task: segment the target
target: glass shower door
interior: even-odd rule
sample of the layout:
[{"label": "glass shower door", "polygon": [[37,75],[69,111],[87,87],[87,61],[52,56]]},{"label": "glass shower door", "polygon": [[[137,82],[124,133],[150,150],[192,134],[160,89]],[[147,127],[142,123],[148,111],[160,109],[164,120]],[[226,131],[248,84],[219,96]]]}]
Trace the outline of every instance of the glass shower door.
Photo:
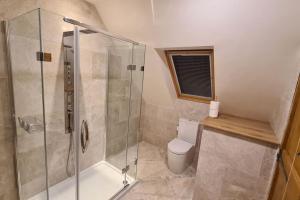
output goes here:
[{"label": "glass shower door", "polygon": [[[72,66],[74,66],[73,59],[74,61],[74,36],[73,32],[74,26],[63,21],[63,16],[50,12],[44,10],[40,10],[41,31],[43,51],[51,54],[51,62],[43,61],[43,68],[45,116],[47,143],[46,142],[47,154],[48,182],[49,190],[49,200],[76,199],[75,194],[76,189],[75,174],[75,166],[74,135],[72,131],[72,127],[66,125],[73,120],[69,116],[72,111],[68,114],[66,114],[69,109],[71,110],[65,100],[68,95],[73,92],[73,88],[69,86],[68,81],[66,81],[67,73],[67,69]],[[69,76],[72,76],[71,72]]]},{"label": "glass shower door", "polygon": [[130,102],[132,71],[132,47],[133,47],[132,43],[127,42],[114,39],[112,39],[112,44],[109,49],[108,66],[108,80],[107,103],[107,127],[106,142],[107,140],[106,149],[106,161],[120,170],[121,170],[124,175],[124,186],[132,181],[127,178],[126,174],[129,169],[127,162],[128,135],[129,129]]},{"label": "glass shower door", "polygon": [[127,142],[130,95],[131,71],[128,67],[132,62],[132,44],[127,42],[121,41],[87,29],[81,28],[78,32],[78,43],[77,56],[79,57],[78,80],[77,89],[78,95],[79,117],[75,124],[79,124],[77,149],[78,157],[78,185],[80,199],[109,199],[124,188],[127,184],[126,174]]},{"label": "glass shower door", "polygon": [[43,92],[44,88],[43,81],[43,64],[37,57],[38,53],[42,51],[40,24],[40,10],[35,10],[11,20],[8,23],[8,32],[9,52],[11,63],[10,71],[14,104],[13,106],[14,126],[16,130],[16,156],[18,175],[18,179],[19,195],[21,200],[26,200],[32,198],[39,193],[39,199],[47,200],[48,192],[46,153],[46,143],[44,103]]},{"label": "glass shower door", "polygon": [[132,63],[135,68],[132,72],[132,76],[130,94],[130,109],[129,124],[127,156],[127,165],[129,166],[129,170],[127,174],[131,177],[135,179],[137,178],[137,173],[138,151],[138,144],[142,139],[140,133],[140,122],[141,112],[142,100],[143,82],[144,74],[145,52],[145,45],[134,44],[132,51]]}]

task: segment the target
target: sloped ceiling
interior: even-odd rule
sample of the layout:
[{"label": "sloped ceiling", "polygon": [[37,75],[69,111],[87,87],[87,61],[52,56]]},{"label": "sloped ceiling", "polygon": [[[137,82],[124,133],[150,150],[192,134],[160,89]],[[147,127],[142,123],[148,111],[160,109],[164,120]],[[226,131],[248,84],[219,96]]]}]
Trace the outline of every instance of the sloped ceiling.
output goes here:
[{"label": "sloped ceiling", "polygon": [[144,89],[144,101],[165,106],[171,103],[174,98],[172,85],[169,84],[169,76],[164,63],[153,49],[158,48],[204,46],[213,46],[215,50],[215,60],[216,94],[221,102],[223,112],[261,120],[270,120],[284,99],[295,83],[299,67],[300,31],[300,0],[285,1],[279,0],[254,0],[248,1],[230,0],[107,0],[90,0],[95,4],[104,23],[109,31],[120,34],[134,40],[143,42],[148,45],[146,57],[146,63]]}]

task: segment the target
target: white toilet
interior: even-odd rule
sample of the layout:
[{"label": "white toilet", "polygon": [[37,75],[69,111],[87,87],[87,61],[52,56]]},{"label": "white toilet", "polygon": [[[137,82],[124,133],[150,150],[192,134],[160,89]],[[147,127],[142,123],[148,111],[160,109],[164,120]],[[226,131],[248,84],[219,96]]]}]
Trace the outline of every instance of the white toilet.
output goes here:
[{"label": "white toilet", "polygon": [[168,143],[168,166],[171,171],[178,174],[181,173],[192,163],[194,155],[196,141],[197,137],[198,129],[198,122],[180,118],[179,121],[179,125],[177,129],[178,131],[178,137],[174,139]]}]

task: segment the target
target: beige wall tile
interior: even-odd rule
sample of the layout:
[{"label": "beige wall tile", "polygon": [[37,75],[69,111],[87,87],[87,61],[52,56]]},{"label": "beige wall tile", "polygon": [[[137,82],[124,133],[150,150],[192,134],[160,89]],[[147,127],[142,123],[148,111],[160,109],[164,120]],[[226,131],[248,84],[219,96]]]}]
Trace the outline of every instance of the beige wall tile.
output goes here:
[{"label": "beige wall tile", "polygon": [[7,127],[11,127],[11,123],[10,118],[11,120],[10,111],[9,95],[8,84],[8,79],[6,78],[0,78],[0,126]]},{"label": "beige wall tile", "polygon": [[209,130],[205,129],[202,134],[197,173],[196,177],[195,200],[203,195],[208,197],[206,199],[220,200],[239,199],[250,199],[261,200],[266,199],[270,188],[270,184],[272,180],[272,175],[276,153],[276,149],[250,141],[226,135],[217,130]]},{"label": "beige wall tile", "polygon": [[[186,118],[191,120],[195,120],[200,122],[203,119],[208,116],[208,105],[205,105],[193,102],[185,101],[181,100],[177,100],[174,105],[170,105],[170,107],[165,107],[153,105],[143,101],[142,107],[141,126],[142,133],[141,134],[144,140],[152,144],[158,145],[162,148],[166,148],[168,143],[173,139],[177,137],[177,131],[176,127],[178,124],[179,118]],[[201,125],[199,129],[201,130]],[[198,133],[201,134],[201,131]]]},{"label": "beige wall tile", "polygon": [[13,127],[10,127],[0,126],[0,142],[6,140],[12,140],[14,136],[14,132],[12,128]]},{"label": "beige wall tile", "polygon": [[[7,73],[6,64],[7,66],[6,57],[7,59],[6,52],[6,47],[5,49],[6,45],[5,42],[6,40],[4,32],[4,30],[2,30],[2,26],[0,26],[0,77],[7,77]],[[1,16],[0,19],[1,21]]]},{"label": "beige wall tile", "polygon": [[[16,190],[15,168],[14,163],[14,157],[13,140],[11,139],[8,139],[4,140],[0,140],[0,175],[1,173],[0,180],[0,200],[2,195],[4,200],[9,199],[8,197],[12,197],[10,198],[15,199],[16,195],[17,195]],[[14,192],[15,194],[10,194],[10,192]]]}]

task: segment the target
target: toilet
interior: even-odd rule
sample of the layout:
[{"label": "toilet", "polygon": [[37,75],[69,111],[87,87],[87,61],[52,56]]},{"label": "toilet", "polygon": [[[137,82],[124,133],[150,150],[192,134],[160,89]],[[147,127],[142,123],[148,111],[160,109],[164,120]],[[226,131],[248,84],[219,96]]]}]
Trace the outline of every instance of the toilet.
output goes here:
[{"label": "toilet", "polygon": [[181,173],[192,163],[194,155],[195,149],[196,140],[198,131],[198,122],[194,121],[191,121],[180,117],[179,121],[179,125],[177,128],[178,132],[178,136],[174,139],[168,143],[168,166],[171,171],[177,174]]}]

